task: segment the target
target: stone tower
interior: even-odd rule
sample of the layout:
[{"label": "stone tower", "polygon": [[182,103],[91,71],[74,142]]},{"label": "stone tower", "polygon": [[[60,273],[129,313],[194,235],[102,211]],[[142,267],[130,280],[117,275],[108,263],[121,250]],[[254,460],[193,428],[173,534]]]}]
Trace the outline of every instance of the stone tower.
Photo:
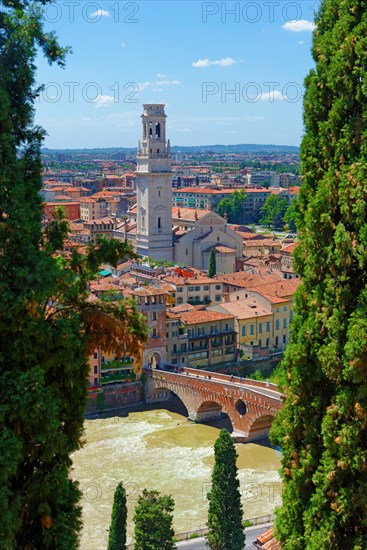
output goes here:
[{"label": "stone tower", "polygon": [[138,254],[168,261],[172,261],[173,257],[172,223],[172,179],[170,145],[169,139],[166,143],[166,117],[163,104],[145,104],[142,117],[143,133],[142,142],[139,141],[137,157],[137,219],[136,246]]}]

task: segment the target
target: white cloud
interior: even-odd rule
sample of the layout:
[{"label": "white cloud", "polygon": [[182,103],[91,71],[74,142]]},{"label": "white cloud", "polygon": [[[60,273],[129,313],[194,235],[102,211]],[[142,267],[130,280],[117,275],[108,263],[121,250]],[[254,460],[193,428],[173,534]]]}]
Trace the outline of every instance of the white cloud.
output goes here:
[{"label": "white cloud", "polygon": [[298,45],[302,45],[305,44],[305,41],[300,40],[299,42],[298,40]]},{"label": "white cloud", "polygon": [[262,101],[267,101],[271,103],[275,101],[283,101],[287,99],[281,92],[277,90],[274,90],[269,92],[263,93],[259,96],[259,100]]},{"label": "white cloud", "polygon": [[97,9],[96,11],[89,15],[89,17],[101,17],[108,16],[110,15],[108,11],[100,9]]},{"label": "white cloud", "polygon": [[138,84],[139,90],[139,92],[141,92],[147,88],[151,87],[155,87],[170,86],[180,85],[181,83],[180,81],[176,80],[158,80],[154,81],[147,81]]},{"label": "white cloud", "polygon": [[167,77],[167,75],[161,73],[157,73],[156,77],[160,79],[166,79]]},{"label": "white cloud", "polygon": [[285,23],[282,27],[285,30],[295,32],[303,32],[310,31],[312,32],[316,27],[316,26],[313,22],[306,20],[302,19],[300,20],[293,20]]},{"label": "white cloud", "polygon": [[200,59],[197,61],[192,63],[192,66],[196,68],[200,68],[207,67],[211,65],[215,65],[223,67],[227,67],[235,64],[239,61],[237,61],[230,57],[226,57],[218,60],[214,60],[212,61],[208,59]]},{"label": "white cloud", "polygon": [[105,95],[98,95],[94,101],[96,109],[97,108],[106,107],[115,102],[115,98],[111,96]]}]

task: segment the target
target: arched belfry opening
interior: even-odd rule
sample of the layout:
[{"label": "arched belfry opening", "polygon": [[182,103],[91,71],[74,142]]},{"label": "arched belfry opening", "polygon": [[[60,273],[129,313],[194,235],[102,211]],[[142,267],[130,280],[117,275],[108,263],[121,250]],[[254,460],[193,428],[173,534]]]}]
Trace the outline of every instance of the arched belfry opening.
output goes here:
[{"label": "arched belfry opening", "polygon": [[[173,261],[172,208],[172,174],[170,148],[169,141],[166,141],[166,116],[163,104],[145,104],[142,116],[142,140],[139,144],[137,158],[137,171],[138,176],[137,191],[137,220],[136,249],[138,254],[160,260]],[[142,206],[145,210],[145,227],[142,222]]]}]

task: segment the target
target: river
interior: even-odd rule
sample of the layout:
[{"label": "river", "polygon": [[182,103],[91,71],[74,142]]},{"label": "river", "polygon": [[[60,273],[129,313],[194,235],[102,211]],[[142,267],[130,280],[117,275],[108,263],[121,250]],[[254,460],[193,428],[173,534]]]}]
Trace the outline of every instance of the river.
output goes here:
[{"label": "river", "polygon": [[[79,480],[83,493],[83,529],[80,545],[80,550],[106,550],[114,491],[118,482],[122,480],[128,493],[128,536],[130,541],[133,533],[133,513],[139,493],[145,488],[157,490],[164,494],[171,494],[175,500],[174,523],[175,532],[191,531],[206,525],[208,503],[206,495],[209,488],[214,457],[213,445],[219,433],[217,428],[201,424],[193,424],[186,418],[176,413],[160,409],[140,412],[132,412],[126,417],[103,418],[85,421],[85,446],[73,455],[73,478]],[[281,485],[278,470],[280,466],[280,453],[266,446],[250,443],[236,445],[238,456],[238,467],[244,514],[247,518],[265,515],[272,512],[280,502]]]}]

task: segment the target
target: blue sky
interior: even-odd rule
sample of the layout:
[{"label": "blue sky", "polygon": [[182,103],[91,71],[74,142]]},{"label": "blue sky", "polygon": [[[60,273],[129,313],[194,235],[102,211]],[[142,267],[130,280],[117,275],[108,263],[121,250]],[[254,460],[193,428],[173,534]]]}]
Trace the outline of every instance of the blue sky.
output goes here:
[{"label": "blue sky", "polygon": [[62,45],[71,45],[73,52],[67,59],[66,68],[49,67],[41,57],[38,61],[38,81],[45,84],[45,89],[37,104],[36,119],[49,133],[44,145],[53,148],[134,147],[141,135],[140,118],[143,103],[166,103],[167,133],[173,145],[194,145],[251,143],[299,145],[302,135],[302,104],[303,80],[314,63],[310,54],[314,14],[318,6],[316,1],[301,0],[297,2],[278,0],[223,2],[193,0],[135,1],[103,0],[93,1],[59,0],[45,12],[46,28],[55,30]]}]

